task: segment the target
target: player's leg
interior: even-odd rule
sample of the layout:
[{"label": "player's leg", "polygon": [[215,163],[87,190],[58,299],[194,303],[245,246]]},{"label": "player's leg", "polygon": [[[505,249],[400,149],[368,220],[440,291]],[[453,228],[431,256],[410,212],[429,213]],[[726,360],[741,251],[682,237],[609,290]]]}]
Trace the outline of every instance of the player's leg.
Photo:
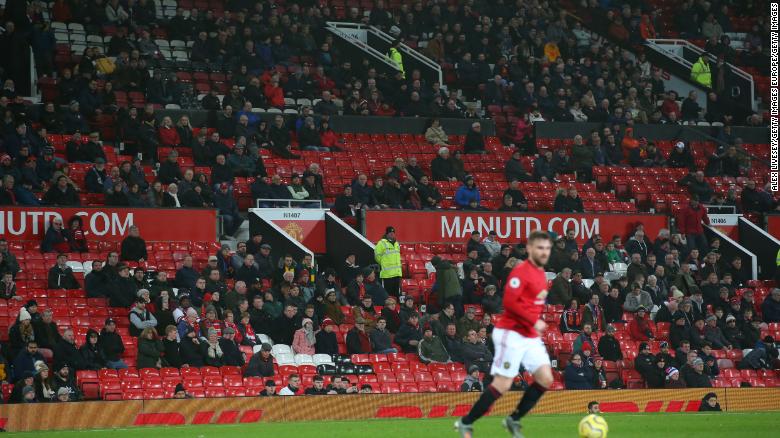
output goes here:
[{"label": "player's leg", "polygon": [[533,374],[534,378],[534,383],[524,392],[523,396],[515,409],[510,416],[514,421],[518,421],[530,411],[537,403],[553,382],[552,370],[549,364],[540,366]]},{"label": "player's leg", "polygon": [[500,397],[509,390],[519,368],[522,355],[516,340],[520,336],[516,333],[508,330],[495,328],[492,337],[495,347],[495,355],[490,374],[493,376],[493,380],[485,388],[480,397],[466,416],[462,417],[456,424],[462,436],[470,437],[471,425],[485,414]]},{"label": "player's leg", "polygon": [[522,365],[534,376],[534,382],[525,392],[513,413],[510,415],[511,419],[517,422],[531,410],[536,404],[553,382],[553,376],[549,358],[546,348],[539,338],[529,339],[527,338],[523,340],[527,347],[524,355],[522,359]]}]

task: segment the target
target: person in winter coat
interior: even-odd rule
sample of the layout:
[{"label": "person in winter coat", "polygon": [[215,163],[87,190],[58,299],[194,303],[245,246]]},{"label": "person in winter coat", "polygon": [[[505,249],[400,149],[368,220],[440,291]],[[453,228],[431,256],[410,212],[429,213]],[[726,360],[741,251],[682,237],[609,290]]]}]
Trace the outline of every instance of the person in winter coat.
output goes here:
[{"label": "person in winter coat", "polygon": [[596,346],[593,340],[593,332],[591,324],[582,324],[582,331],[578,337],[574,341],[572,345],[572,352],[578,352],[582,351],[584,344],[589,344],[591,351],[595,350]]},{"label": "person in winter coat", "polygon": [[713,386],[708,375],[704,371],[704,364],[703,360],[697,357],[698,358],[693,359],[691,366],[684,367],[684,373],[683,377],[688,388],[709,388]]},{"label": "person in winter coat", "polygon": [[462,383],[460,388],[461,392],[477,392],[481,393],[483,390],[483,386],[480,380],[480,370],[478,366],[472,365],[468,370],[468,374]]},{"label": "person in winter coat", "polygon": [[407,353],[417,353],[419,343],[423,336],[419,324],[419,315],[415,312],[409,312],[407,318],[406,323],[401,325],[395,337],[395,343],[401,346],[402,350]]},{"label": "person in winter coat", "polygon": [[376,327],[369,332],[369,337],[371,344],[372,352],[379,354],[397,353],[397,349],[393,347],[390,333],[387,329],[387,320],[381,316],[376,321]]},{"label": "person in winter coat", "polygon": [[229,366],[243,367],[246,364],[243,352],[241,352],[235,340],[236,331],[230,327],[225,327],[222,332],[222,337],[217,341],[223,353],[223,361],[224,365]]},{"label": "person in winter coat", "polygon": [[200,347],[201,353],[204,359],[205,365],[209,366],[220,367],[224,365],[224,353],[219,343],[218,331],[212,328],[208,330],[206,341],[200,343]]},{"label": "person in winter coat", "polygon": [[350,330],[348,332],[345,340],[348,354],[367,354],[371,352],[371,345],[369,337],[365,330],[366,322],[362,317],[355,320],[355,326]]},{"label": "person in winter coat", "polygon": [[106,363],[99,345],[99,336],[96,330],[88,329],[86,336],[86,342],[78,349],[83,358],[88,370],[97,370],[106,367]]},{"label": "person in winter coat", "polygon": [[481,199],[479,189],[475,182],[474,177],[470,175],[466,175],[464,182],[457,190],[455,194],[455,203],[460,209],[469,210],[475,210],[480,208]]},{"label": "person in winter coat", "polygon": [[591,324],[594,330],[598,332],[604,331],[606,327],[606,323],[603,308],[599,305],[601,293],[595,292],[591,294],[591,300],[584,306],[582,318],[582,324],[588,323]]},{"label": "person in winter coat", "polygon": [[434,256],[431,261],[432,264],[436,270],[436,281],[433,287],[437,294],[439,304],[442,308],[447,304],[453,304],[456,314],[460,317],[463,313],[463,304],[462,287],[456,270],[449,261],[441,259],[439,256]]},{"label": "person in winter coat", "polygon": [[593,377],[591,368],[583,364],[582,356],[578,353],[574,353],[571,358],[564,371],[564,383],[566,389],[577,389],[581,390],[588,389],[593,389]]},{"label": "person in winter coat", "polygon": [[582,318],[579,309],[578,303],[576,299],[573,299],[561,315],[559,326],[561,333],[580,333],[582,324]]},{"label": "person in winter coat", "polygon": [[664,387],[666,389],[683,389],[687,387],[684,381],[681,377],[681,375],[678,369],[672,366],[670,366],[665,369],[666,377]]},{"label": "person in winter coat", "polygon": [[447,363],[451,361],[449,355],[440,338],[434,335],[432,327],[429,325],[425,325],[423,332],[423,337],[418,344],[418,355],[423,363]]},{"label": "person in winter coat", "polygon": [[33,386],[35,390],[36,400],[40,402],[51,402],[56,400],[57,389],[54,386],[53,379],[49,368],[44,362],[38,362],[36,365],[36,374],[34,378]]},{"label": "person in winter coat", "polygon": [[705,395],[702,399],[699,409],[700,412],[718,412],[722,411],[718,401],[716,393],[710,392]]},{"label": "person in winter coat", "polygon": [[635,313],[634,319],[628,323],[628,328],[631,339],[638,341],[647,341],[655,338],[653,327],[650,322],[646,318],[646,310],[644,306],[640,306]]},{"label": "person in winter coat", "polygon": [[320,354],[337,355],[339,351],[336,331],[338,327],[332,319],[326,317],[321,324],[321,330],[318,331],[315,337],[316,342],[315,345],[315,353]]},{"label": "person in winter coat", "polygon": [[477,366],[481,372],[485,373],[489,372],[490,367],[493,361],[493,356],[487,345],[479,341],[476,330],[470,330],[467,335],[465,341],[462,345],[460,351],[461,356],[467,369],[471,368],[473,366]]},{"label": "person in winter coat", "polygon": [[67,364],[75,371],[87,369],[87,364],[75,345],[75,337],[72,329],[66,328],[63,332],[61,339],[55,347],[54,352],[55,361]]},{"label": "person in winter coat", "polygon": [[201,367],[206,365],[205,356],[202,350],[203,342],[198,338],[197,333],[192,326],[186,326],[184,336],[181,337],[180,350],[181,358],[184,365],[191,367]]},{"label": "person in winter coat", "polygon": [[261,349],[252,356],[243,374],[244,377],[270,377],[274,375],[274,366],[273,358],[271,355],[272,348],[270,344],[264,343],[261,347]]},{"label": "person in winter coat", "polygon": [[723,334],[722,330],[718,326],[718,320],[715,315],[711,315],[706,318],[706,324],[704,328],[704,333],[705,339],[711,343],[713,349],[721,350],[722,349],[730,350],[733,347]]},{"label": "person in winter coat", "polygon": [[152,327],[144,329],[139,336],[137,347],[138,351],[137,356],[137,368],[160,368],[162,364],[161,359],[164,348],[162,342],[157,337],[156,330]]},{"label": "person in winter coat", "polygon": [[572,272],[570,268],[563,268],[552,282],[547,300],[547,304],[562,305],[567,305],[572,301],[573,295],[570,280]]},{"label": "person in winter coat", "polygon": [[647,384],[648,388],[660,389],[665,387],[666,379],[666,368],[667,364],[665,358],[661,357],[656,358],[655,366],[651,367],[648,371],[643,377],[644,377]]},{"label": "person in winter coat", "polygon": [[41,252],[47,253],[50,252],[65,253],[70,252],[70,245],[67,240],[63,227],[63,219],[57,217],[52,218],[42,241],[40,248]]},{"label": "person in winter coat", "polygon": [[106,362],[106,367],[112,369],[117,369],[128,368],[121,357],[125,350],[124,344],[121,337],[116,331],[116,322],[111,318],[107,318],[99,336],[98,345],[102,355]]},{"label": "person in winter coat", "polygon": [[302,328],[296,330],[292,345],[292,349],[295,354],[306,354],[311,355],[315,354],[316,336],[313,326],[313,321],[307,317],[302,320]]},{"label": "person in winter coat", "polygon": [[70,252],[88,252],[87,241],[83,227],[83,222],[80,216],[75,216],[75,215],[69,219],[67,229],[62,230],[64,235],[65,235],[70,247]]},{"label": "person in winter coat", "polygon": [[183,364],[180,351],[177,328],[173,325],[167,325],[165,328],[165,336],[162,340],[163,346],[163,355],[166,365],[175,368],[181,368]]},{"label": "person in winter coat", "polygon": [[80,285],[76,279],[72,269],[67,264],[68,256],[65,254],[59,254],[57,257],[57,263],[48,271],[48,289],[79,289]]},{"label": "person in winter coat", "polygon": [[145,240],[141,238],[139,229],[136,225],[132,225],[128,230],[129,234],[121,243],[120,259],[123,261],[129,261],[142,263],[146,260],[148,260],[148,255]]},{"label": "person in winter coat", "polygon": [[605,334],[599,339],[598,346],[598,351],[604,360],[614,361],[623,360],[623,355],[618,341],[614,335],[616,331],[614,326],[608,324]]}]

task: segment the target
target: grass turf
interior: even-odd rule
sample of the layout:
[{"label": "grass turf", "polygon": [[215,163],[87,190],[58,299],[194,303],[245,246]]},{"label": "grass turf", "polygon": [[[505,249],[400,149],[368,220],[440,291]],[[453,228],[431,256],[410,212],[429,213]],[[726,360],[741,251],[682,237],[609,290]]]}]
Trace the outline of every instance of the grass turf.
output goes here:
[{"label": "grass turf", "polygon": [[[285,423],[259,423],[244,425],[210,425],[130,428],[107,430],[31,432],[3,434],[7,437],[78,438],[102,437],[121,438],[220,438],[253,436],[339,438],[392,437],[426,438],[433,437],[457,437],[452,427],[455,418],[448,419],[341,421]],[[757,413],[680,413],[638,414],[604,414],[609,426],[609,436],[621,438],[630,437],[683,437],[687,438],[706,437],[763,437],[774,436],[780,426],[780,412],[762,412]],[[584,415],[532,415],[523,421],[525,435],[529,437],[577,437],[577,424]],[[475,424],[475,436],[494,437],[508,436],[502,428],[498,417],[488,417]]]}]

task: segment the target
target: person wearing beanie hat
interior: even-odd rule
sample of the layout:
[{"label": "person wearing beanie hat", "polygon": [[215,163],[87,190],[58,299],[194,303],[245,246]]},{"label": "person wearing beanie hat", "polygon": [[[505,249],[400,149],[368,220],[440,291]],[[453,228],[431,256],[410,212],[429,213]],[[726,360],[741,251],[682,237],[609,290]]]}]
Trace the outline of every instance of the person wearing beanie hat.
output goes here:
[{"label": "person wearing beanie hat", "polygon": [[301,324],[301,328],[295,331],[293,342],[291,347],[295,354],[302,354],[315,355],[315,350],[316,338],[312,320],[308,318],[303,318]]},{"label": "person wearing beanie hat", "polygon": [[388,226],[384,235],[376,244],[374,249],[375,261],[380,265],[380,276],[383,285],[388,294],[397,298],[400,294],[400,290],[402,271],[400,245],[396,238],[396,231],[394,227]]},{"label": "person wearing beanie hat", "polygon": [[183,399],[192,398],[188,393],[187,395],[185,388],[182,383],[179,383],[175,386],[173,398],[176,399]]},{"label": "person wearing beanie hat", "polygon": [[650,325],[649,320],[645,317],[647,310],[645,307],[640,305],[637,309],[633,320],[629,322],[628,329],[632,340],[637,341],[646,341],[654,339],[653,326]]},{"label": "person wearing beanie hat", "polygon": [[29,312],[26,308],[22,307],[20,310],[18,318],[20,322],[27,321],[31,321],[31,316]]},{"label": "person wearing beanie hat", "polygon": [[316,333],[315,354],[326,354],[331,355],[338,354],[338,342],[337,338],[338,324],[331,318],[326,316],[321,325],[321,329]]},{"label": "person wearing beanie hat", "polygon": [[259,348],[255,347],[255,351],[250,360],[244,372],[244,377],[270,377],[274,375],[274,366],[273,357],[271,356],[272,346],[267,343],[263,343]]},{"label": "person wearing beanie hat", "polygon": [[22,402],[25,403],[37,403],[38,401],[36,397],[35,389],[31,386],[25,386],[22,390]]},{"label": "person wearing beanie hat", "polygon": [[71,394],[69,389],[65,387],[57,389],[56,397],[58,402],[67,402],[71,401],[70,398]]},{"label": "person wearing beanie hat", "polygon": [[483,392],[483,386],[480,377],[480,368],[476,365],[471,365],[468,369],[468,374],[465,378],[460,388],[461,392]]},{"label": "person wearing beanie hat", "polygon": [[682,376],[688,388],[710,388],[712,385],[710,378],[704,370],[704,362],[700,357],[695,357],[691,362],[691,364],[683,367]]},{"label": "person wearing beanie hat", "polygon": [[430,324],[426,324],[423,328],[423,336],[417,345],[418,355],[423,363],[446,363],[450,362],[450,356],[440,338],[434,335],[434,331]]},{"label": "person wearing beanie hat", "polygon": [[600,337],[598,344],[598,351],[604,360],[613,361],[623,360],[623,354],[618,341],[615,337],[616,328],[611,324],[607,326],[605,334]]},{"label": "person wearing beanie hat", "polygon": [[680,371],[676,368],[672,366],[667,367],[665,371],[666,375],[664,386],[664,388],[669,389],[683,389],[687,387],[686,383],[682,378]]},{"label": "person wearing beanie hat", "polygon": [[642,375],[644,379],[651,378],[654,378],[650,375],[656,372],[657,367],[656,366],[657,361],[654,355],[650,351],[650,346],[646,341],[639,344],[638,349],[639,353],[634,361],[635,369]]}]

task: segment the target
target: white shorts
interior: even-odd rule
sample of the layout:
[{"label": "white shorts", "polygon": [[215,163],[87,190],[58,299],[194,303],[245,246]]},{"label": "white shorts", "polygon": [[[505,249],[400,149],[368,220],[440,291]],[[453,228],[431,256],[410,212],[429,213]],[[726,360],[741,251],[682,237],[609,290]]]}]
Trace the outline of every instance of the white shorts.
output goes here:
[{"label": "white shorts", "polygon": [[514,331],[500,328],[494,328],[492,335],[495,351],[494,361],[491,367],[491,375],[498,375],[506,377],[513,378],[518,374],[521,364],[525,370],[532,374],[543,365],[550,365],[550,360],[547,351],[540,337],[532,338],[525,337]]}]

